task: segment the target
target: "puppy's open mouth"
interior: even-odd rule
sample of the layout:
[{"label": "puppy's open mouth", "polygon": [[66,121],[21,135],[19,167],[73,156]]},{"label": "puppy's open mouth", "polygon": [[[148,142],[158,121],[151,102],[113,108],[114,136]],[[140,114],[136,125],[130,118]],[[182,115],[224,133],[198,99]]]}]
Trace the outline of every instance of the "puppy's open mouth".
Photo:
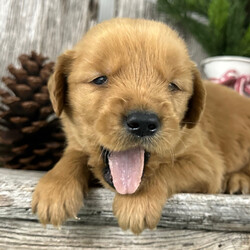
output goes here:
[{"label": "puppy's open mouth", "polygon": [[116,189],[117,192],[121,194],[133,194],[138,188],[141,182],[145,166],[150,156],[150,154],[140,147],[129,149],[125,151],[114,152],[110,152],[110,151],[102,147],[102,154],[105,165],[104,172],[104,178],[110,186]]}]

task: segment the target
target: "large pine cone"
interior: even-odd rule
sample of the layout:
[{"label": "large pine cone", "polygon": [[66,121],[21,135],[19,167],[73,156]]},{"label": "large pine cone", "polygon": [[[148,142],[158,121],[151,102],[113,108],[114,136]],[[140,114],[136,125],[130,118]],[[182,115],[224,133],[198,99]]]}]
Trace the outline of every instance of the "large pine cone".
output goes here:
[{"label": "large pine cone", "polygon": [[0,160],[5,168],[47,170],[53,167],[60,157],[64,148],[65,140],[59,121],[53,114],[54,114],[49,98],[47,83],[49,76],[53,73],[54,62],[43,64],[47,58],[32,51],[31,55],[20,55],[19,59],[23,68],[17,70],[13,65],[9,65],[8,70],[14,77],[3,77],[2,81],[6,84],[7,88],[0,89],[0,152],[1,150]]}]

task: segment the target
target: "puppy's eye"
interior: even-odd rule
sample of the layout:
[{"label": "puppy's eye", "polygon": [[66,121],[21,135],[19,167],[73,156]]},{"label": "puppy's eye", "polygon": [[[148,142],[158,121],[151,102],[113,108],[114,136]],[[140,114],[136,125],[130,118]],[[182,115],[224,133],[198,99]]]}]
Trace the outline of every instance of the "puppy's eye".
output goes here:
[{"label": "puppy's eye", "polygon": [[97,85],[101,85],[106,83],[108,79],[106,76],[102,76],[95,78],[92,82]]},{"label": "puppy's eye", "polygon": [[174,92],[182,90],[175,84],[176,83],[171,82],[168,84],[168,87],[169,91]]}]

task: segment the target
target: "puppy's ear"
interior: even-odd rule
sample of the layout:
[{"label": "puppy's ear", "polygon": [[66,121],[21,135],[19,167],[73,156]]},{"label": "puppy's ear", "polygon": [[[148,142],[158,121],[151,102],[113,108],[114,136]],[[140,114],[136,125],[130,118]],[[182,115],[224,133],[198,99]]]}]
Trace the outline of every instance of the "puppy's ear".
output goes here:
[{"label": "puppy's ear", "polygon": [[205,88],[201,79],[200,74],[194,63],[192,63],[193,86],[193,93],[188,102],[188,108],[184,117],[182,121],[182,125],[186,125],[186,127],[190,129],[194,127],[198,122],[204,108],[205,102],[206,93]]},{"label": "puppy's ear", "polygon": [[50,96],[50,99],[54,110],[57,116],[59,117],[64,107],[66,100],[67,82],[67,78],[70,71],[71,66],[73,59],[73,51],[66,51],[65,53],[58,57],[57,62],[55,66],[55,70],[53,74],[50,78],[48,82],[48,88]]}]

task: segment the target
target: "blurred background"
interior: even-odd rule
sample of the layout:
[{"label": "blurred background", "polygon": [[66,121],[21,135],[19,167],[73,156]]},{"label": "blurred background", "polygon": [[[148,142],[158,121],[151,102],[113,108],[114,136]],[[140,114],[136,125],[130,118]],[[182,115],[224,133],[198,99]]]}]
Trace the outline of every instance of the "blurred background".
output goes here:
[{"label": "blurred background", "polygon": [[165,13],[157,11],[157,0],[52,0],[7,0],[0,0],[0,37],[1,59],[0,76],[7,74],[7,66],[11,63],[16,64],[18,55],[34,50],[50,58],[50,60],[55,61],[57,56],[67,49],[72,47],[78,41],[79,41],[86,31],[93,26],[101,21],[115,17],[121,17],[142,18],[158,20],[170,23],[179,31],[181,35],[186,41],[188,45],[191,57],[198,63],[201,59],[205,58],[206,54],[200,45],[194,39],[190,33],[181,28],[181,26],[173,20],[167,20]]}]

